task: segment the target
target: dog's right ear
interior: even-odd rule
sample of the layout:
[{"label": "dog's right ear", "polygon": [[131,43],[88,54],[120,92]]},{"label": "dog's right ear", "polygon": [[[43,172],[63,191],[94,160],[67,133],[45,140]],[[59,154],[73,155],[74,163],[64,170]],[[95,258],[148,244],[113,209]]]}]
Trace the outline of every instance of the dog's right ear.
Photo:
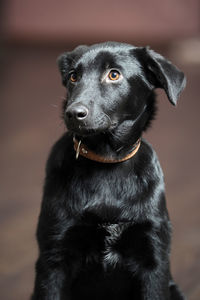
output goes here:
[{"label": "dog's right ear", "polygon": [[62,80],[62,84],[65,86],[67,82],[67,75],[69,71],[72,60],[70,58],[72,52],[66,52],[62,54],[57,58],[58,69],[59,68],[61,74]]},{"label": "dog's right ear", "polygon": [[76,47],[73,51],[69,52],[65,52],[58,57],[57,59],[57,63],[61,74],[62,80],[63,85],[66,86],[68,74],[69,72],[73,67],[73,63],[76,62],[77,59],[81,57],[84,52],[88,49],[88,46],[84,45],[83,45]]}]

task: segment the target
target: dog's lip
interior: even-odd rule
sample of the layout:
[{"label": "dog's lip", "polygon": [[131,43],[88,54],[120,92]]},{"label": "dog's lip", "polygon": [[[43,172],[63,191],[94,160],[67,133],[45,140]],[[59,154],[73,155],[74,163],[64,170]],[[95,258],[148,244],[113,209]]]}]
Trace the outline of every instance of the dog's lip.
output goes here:
[{"label": "dog's lip", "polygon": [[90,136],[95,135],[101,133],[103,133],[109,130],[109,127],[106,126],[102,127],[88,127],[79,125],[79,126],[75,128],[76,127],[71,128],[68,126],[67,125],[67,129],[73,133],[74,134],[76,134],[80,136]]}]

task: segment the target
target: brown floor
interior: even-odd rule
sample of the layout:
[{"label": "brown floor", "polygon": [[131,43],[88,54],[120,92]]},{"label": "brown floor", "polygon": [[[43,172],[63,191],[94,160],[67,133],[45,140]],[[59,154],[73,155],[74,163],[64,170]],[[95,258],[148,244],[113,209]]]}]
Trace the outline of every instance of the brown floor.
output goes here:
[{"label": "brown floor", "polygon": [[[1,300],[27,300],[32,290],[34,275],[34,265],[37,255],[37,247],[34,234],[39,213],[46,157],[52,144],[65,130],[60,118],[60,108],[64,91],[61,84],[55,61],[57,56],[63,50],[57,49],[27,49],[11,48],[4,51],[3,62],[1,69],[0,95],[1,103],[0,114],[1,129],[0,133],[1,141],[1,172],[0,176],[1,190],[0,214],[1,236],[0,259],[1,278],[0,282]],[[153,127],[147,135],[148,140],[152,143],[158,154],[165,174],[166,190],[169,211],[173,225],[173,237],[171,263],[173,275],[190,300],[200,300],[200,239],[199,162],[199,132],[200,128],[199,115],[200,110],[199,91],[200,66],[183,64],[181,68],[185,71],[188,81],[187,88],[181,97],[180,102],[177,108],[172,107],[162,91],[158,89],[159,101],[159,113]]]}]

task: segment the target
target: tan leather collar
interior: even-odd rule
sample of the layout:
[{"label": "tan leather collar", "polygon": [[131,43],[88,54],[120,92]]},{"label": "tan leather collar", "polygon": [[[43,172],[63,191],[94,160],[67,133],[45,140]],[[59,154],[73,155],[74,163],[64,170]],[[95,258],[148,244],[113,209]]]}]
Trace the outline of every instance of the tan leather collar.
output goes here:
[{"label": "tan leather collar", "polygon": [[139,149],[141,142],[141,138],[139,138],[133,146],[132,151],[124,157],[120,159],[114,159],[110,157],[104,157],[97,154],[89,149],[88,148],[87,146],[81,143],[81,139],[80,141],[77,141],[75,137],[73,139],[74,145],[74,149],[76,152],[76,159],[78,159],[79,155],[91,160],[103,163],[117,163],[125,161],[129,159],[135,155]]}]

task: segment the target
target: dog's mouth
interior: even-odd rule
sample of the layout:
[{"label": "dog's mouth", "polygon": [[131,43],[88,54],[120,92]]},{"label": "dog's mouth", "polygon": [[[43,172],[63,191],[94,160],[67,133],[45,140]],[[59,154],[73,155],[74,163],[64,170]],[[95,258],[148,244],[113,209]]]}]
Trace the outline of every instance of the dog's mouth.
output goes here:
[{"label": "dog's mouth", "polygon": [[67,128],[68,130],[72,132],[72,133],[77,135],[80,136],[86,136],[84,137],[88,136],[97,135],[97,134],[103,132],[101,133],[106,132],[107,128],[98,128],[100,127],[94,128],[87,127],[80,125],[79,126],[75,128],[70,128],[68,125]]},{"label": "dog's mouth", "polygon": [[112,130],[117,126],[117,122],[111,120],[110,118],[105,117],[100,119],[94,121],[94,122],[88,120],[83,122],[70,122],[67,120],[65,120],[65,123],[68,130],[74,134],[78,135],[79,136],[90,136],[108,132]]}]

